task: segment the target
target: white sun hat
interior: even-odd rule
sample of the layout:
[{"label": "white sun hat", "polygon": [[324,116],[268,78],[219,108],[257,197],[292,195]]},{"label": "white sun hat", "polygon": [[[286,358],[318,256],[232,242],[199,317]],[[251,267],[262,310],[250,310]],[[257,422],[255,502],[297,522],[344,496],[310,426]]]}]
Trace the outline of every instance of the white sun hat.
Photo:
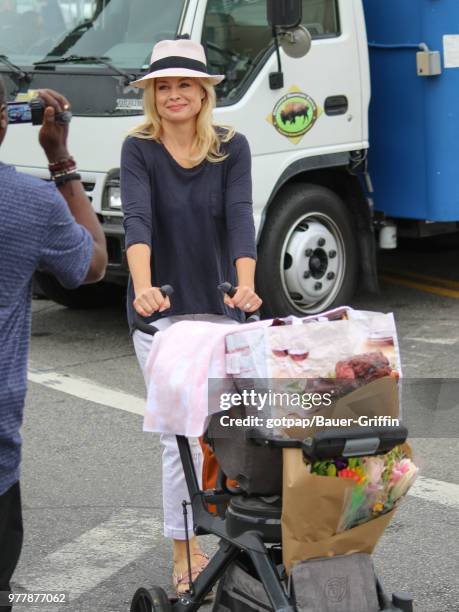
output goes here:
[{"label": "white sun hat", "polygon": [[187,39],[179,39],[175,40],[163,40],[157,43],[153,48],[149,72],[143,77],[130,84],[144,89],[150,79],[164,77],[194,77],[207,78],[214,86],[221,82],[225,77],[224,75],[214,75],[208,73],[205,52],[202,45]]}]

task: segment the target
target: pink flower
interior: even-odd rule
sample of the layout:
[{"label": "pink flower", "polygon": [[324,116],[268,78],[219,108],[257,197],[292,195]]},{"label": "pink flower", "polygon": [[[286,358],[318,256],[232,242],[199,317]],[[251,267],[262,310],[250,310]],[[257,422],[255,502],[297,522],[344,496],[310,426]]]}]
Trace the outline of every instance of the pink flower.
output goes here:
[{"label": "pink flower", "polygon": [[381,484],[382,475],[385,468],[384,459],[374,456],[376,457],[368,457],[364,459],[364,470],[367,477],[368,483],[372,488]]},{"label": "pink flower", "polygon": [[405,495],[414,482],[418,472],[418,468],[414,465],[410,459],[403,459],[397,470],[394,470],[391,480],[390,500],[395,501]]}]

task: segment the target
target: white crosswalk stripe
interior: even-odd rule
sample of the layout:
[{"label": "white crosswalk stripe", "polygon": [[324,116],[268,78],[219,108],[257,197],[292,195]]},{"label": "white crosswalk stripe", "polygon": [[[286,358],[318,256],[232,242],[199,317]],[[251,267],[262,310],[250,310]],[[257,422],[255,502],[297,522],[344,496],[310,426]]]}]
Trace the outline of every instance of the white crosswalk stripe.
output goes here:
[{"label": "white crosswalk stripe", "polygon": [[453,508],[459,509],[459,485],[452,483],[419,476],[409,493],[410,496],[412,496],[423,499],[430,502],[437,503]]},{"label": "white crosswalk stripe", "polygon": [[136,414],[144,415],[145,400],[137,396],[131,395],[119,390],[114,390],[106,386],[95,383],[87,379],[73,376],[55,371],[43,370],[33,368],[29,368],[28,379],[31,382],[37,383],[58,391],[69,394],[84,400]]}]

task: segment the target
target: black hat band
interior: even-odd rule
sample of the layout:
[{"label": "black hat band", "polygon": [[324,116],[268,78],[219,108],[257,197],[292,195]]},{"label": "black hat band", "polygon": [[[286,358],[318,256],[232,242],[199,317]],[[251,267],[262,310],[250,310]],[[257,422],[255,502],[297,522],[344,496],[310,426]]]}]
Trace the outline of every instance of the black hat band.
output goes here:
[{"label": "black hat band", "polygon": [[202,62],[184,57],[180,56],[170,56],[153,62],[150,66],[150,72],[153,72],[165,69],[172,68],[183,68],[207,73],[207,66]]}]

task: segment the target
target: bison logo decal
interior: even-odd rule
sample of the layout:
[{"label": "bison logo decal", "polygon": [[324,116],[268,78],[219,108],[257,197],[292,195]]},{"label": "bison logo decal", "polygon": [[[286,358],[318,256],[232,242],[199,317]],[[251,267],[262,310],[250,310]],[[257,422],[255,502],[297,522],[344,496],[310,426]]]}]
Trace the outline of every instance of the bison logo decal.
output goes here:
[{"label": "bison logo decal", "polygon": [[304,102],[288,102],[280,112],[280,118],[285,128],[288,121],[291,124],[295,124],[297,118],[302,118],[304,123],[308,118],[308,114],[309,106]]},{"label": "bison logo decal", "polygon": [[316,121],[320,113],[319,109],[313,99],[309,96],[299,91],[291,91],[278,101],[273,110],[272,115],[269,119],[276,129],[281,134],[290,138],[295,139],[302,136],[312,128]]}]

